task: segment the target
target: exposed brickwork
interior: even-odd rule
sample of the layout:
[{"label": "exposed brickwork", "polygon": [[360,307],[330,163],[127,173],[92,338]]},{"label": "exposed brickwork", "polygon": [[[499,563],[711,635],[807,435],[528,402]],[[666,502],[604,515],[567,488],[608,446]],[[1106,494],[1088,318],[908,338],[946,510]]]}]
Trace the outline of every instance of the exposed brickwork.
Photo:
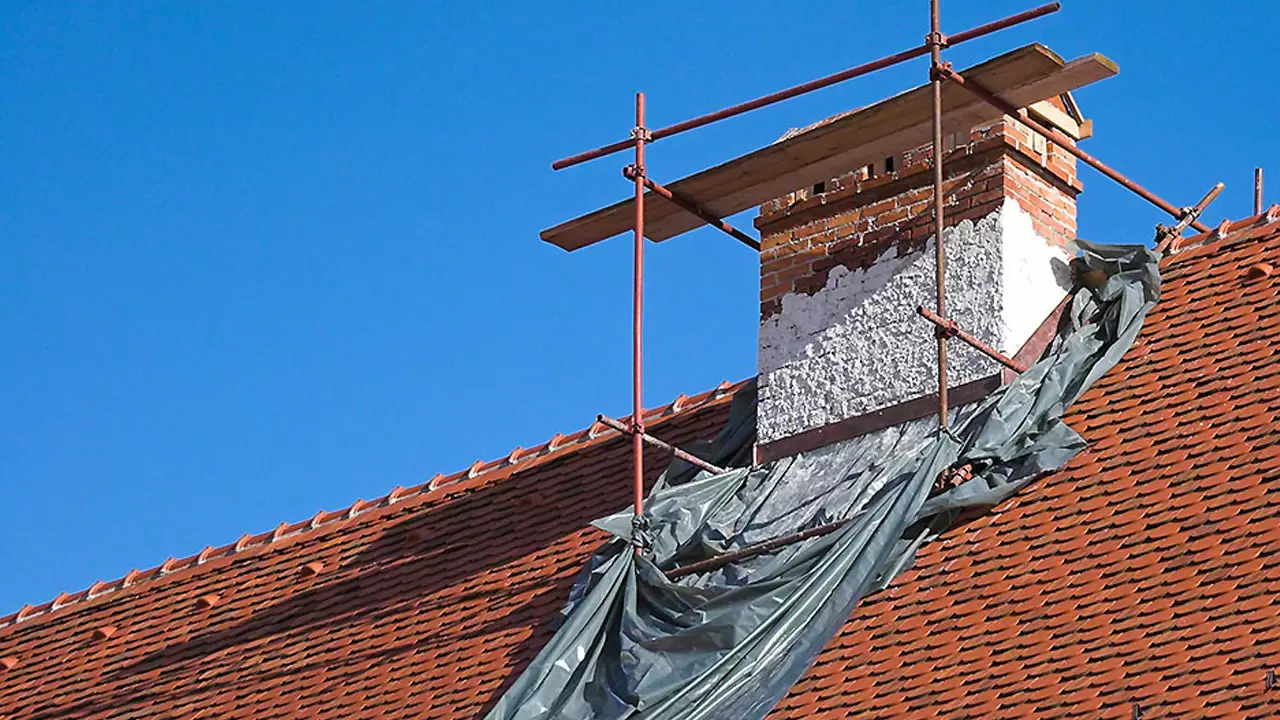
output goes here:
[{"label": "exposed brickwork", "polygon": [[[869,168],[856,169],[818,187],[797,191],[763,205],[755,223],[761,234],[761,319],[767,318],[781,310],[781,298],[790,293],[812,294],[826,286],[828,272],[839,264],[851,269],[865,268],[889,248],[897,248],[899,255],[923,249],[933,232],[931,145],[898,154]],[[965,143],[958,143],[954,135],[947,139],[944,161],[944,219],[946,227],[987,216],[1010,197],[1032,216],[1035,231],[1059,246],[1076,237],[1076,196],[1082,187],[1076,173],[1076,159],[1011,117],[973,129]]]}]

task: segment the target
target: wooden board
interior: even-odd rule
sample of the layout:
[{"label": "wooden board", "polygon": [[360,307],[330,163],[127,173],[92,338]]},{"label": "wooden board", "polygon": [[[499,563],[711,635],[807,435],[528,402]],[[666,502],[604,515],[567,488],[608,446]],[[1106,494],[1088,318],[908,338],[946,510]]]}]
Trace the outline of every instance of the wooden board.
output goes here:
[{"label": "wooden board", "polygon": [[[723,218],[801,188],[819,183],[901,151],[927,144],[931,139],[932,103],[930,86],[925,85],[880,102],[728,162],[668,184],[669,189],[685,196]],[[1088,55],[1068,63],[1044,46],[1033,44],[995,58],[962,72],[1018,107],[1023,107],[1117,74],[1118,66],[1100,54]],[[541,239],[567,250],[574,250],[632,230],[634,199],[629,199],[542,231]],[[944,132],[966,132],[972,127],[998,118],[1002,113],[966,90],[951,83],[943,83]],[[662,241],[701,226],[702,221],[661,197],[649,192],[646,197],[646,236],[654,241]]]}]

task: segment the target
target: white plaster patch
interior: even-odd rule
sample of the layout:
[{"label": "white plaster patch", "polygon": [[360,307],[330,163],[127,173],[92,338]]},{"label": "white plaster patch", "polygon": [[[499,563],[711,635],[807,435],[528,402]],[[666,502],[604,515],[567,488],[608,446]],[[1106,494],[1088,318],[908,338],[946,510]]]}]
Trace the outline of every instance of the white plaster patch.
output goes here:
[{"label": "white plaster patch", "polygon": [[1015,354],[1054,309],[1070,286],[1069,253],[1046,242],[1033,228],[1031,216],[1011,199],[1005,199],[1001,214],[1003,249],[1001,301],[1003,324],[998,349],[1010,355]]},{"label": "white plaster patch", "polygon": [[[812,295],[798,294],[783,296],[780,312],[761,324],[758,361],[760,396],[758,429],[761,442],[768,442],[847,418],[860,415],[936,391],[937,362],[932,325],[916,314],[917,305],[934,306],[934,253],[932,243],[923,251],[899,257],[897,248],[890,248],[866,270],[831,269],[825,288]],[[978,338],[1009,353],[1016,351],[1061,299],[1066,289],[1053,267],[1064,264],[1066,253],[1051,246],[1034,232],[1030,217],[1010,199],[1002,208],[976,222],[965,221],[943,233],[948,255],[947,292],[949,315]],[[997,364],[958,340],[949,345],[948,383],[954,387],[998,372]]]}]

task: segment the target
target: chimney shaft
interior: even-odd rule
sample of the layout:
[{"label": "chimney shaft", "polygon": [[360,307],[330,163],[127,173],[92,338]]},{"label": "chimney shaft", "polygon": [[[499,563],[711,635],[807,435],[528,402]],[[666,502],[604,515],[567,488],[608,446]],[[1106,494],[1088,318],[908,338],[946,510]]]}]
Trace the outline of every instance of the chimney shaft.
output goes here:
[{"label": "chimney shaft", "polygon": [[[933,327],[914,312],[917,305],[933,306],[932,146],[909,149],[816,186],[804,188],[763,205],[755,223],[761,234],[761,321],[758,366],[760,381],[759,435],[762,445],[810,432],[937,392],[937,377]],[[949,258],[946,285],[950,317],[975,336],[1010,356],[1015,353],[1061,300],[1069,286],[1068,247],[1076,232],[1076,197],[1082,186],[1076,175],[1075,159],[1014,118],[1006,117],[960,136],[944,137],[944,233]],[[955,341],[947,384],[952,387],[997,374],[1000,368],[970,347]],[[1063,104],[1051,102],[1044,112],[1052,117],[1066,117]]]}]

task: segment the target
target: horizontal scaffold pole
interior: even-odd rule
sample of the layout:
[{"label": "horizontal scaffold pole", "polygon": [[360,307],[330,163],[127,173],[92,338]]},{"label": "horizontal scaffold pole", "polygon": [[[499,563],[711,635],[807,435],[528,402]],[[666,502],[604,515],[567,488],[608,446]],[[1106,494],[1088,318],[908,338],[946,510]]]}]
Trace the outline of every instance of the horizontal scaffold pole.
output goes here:
[{"label": "horizontal scaffold pole", "polygon": [[[917,47],[730,107],[651,131],[651,142],[742,114],[880,70],[930,53],[930,45],[926,43]],[[1054,2],[948,36],[945,41],[949,47],[1005,29],[1012,26],[1056,12],[1062,7],[1059,2]],[[610,144],[553,162],[552,170],[560,170],[632,148],[635,140],[629,139]]]},{"label": "horizontal scaffold pole", "polygon": [[997,350],[961,328],[954,320],[942,317],[923,306],[918,306],[917,311],[921,316],[935,324],[941,333],[961,340],[1002,365],[1020,374],[1026,371],[1028,367],[1004,355]]},{"label": "horizontal scaffold pole", "polygon": [[[642,431],[638,434],[644,442],[659,448],[688,463],[714,474],[721,474],[727,471],[696,456]],[[627,424],[604,415],[598,415],[599,422],[624,434],[630,435],[635,433],[634,428]]]}]

